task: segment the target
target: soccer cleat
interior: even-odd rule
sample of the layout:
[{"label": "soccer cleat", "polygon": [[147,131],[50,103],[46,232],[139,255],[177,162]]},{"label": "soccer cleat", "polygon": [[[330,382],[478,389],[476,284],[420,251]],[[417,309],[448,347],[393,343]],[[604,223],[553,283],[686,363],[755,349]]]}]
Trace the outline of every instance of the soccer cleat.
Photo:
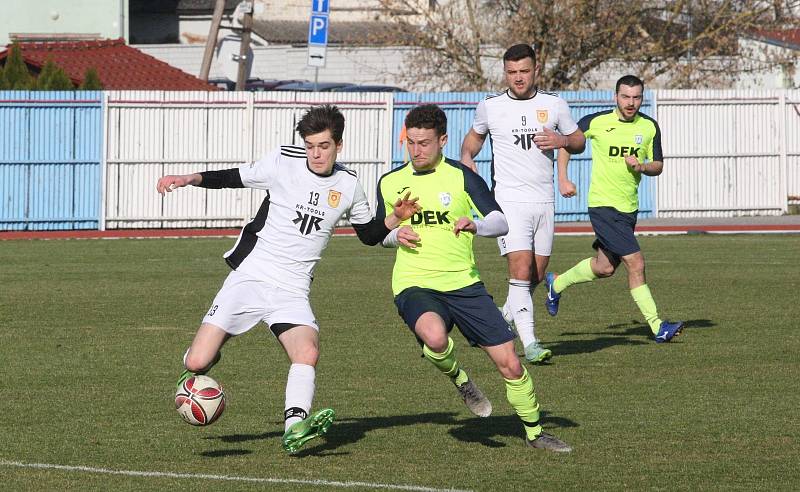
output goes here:
[{"label": "soccer cleat", "polygon": [[477,416],[482,417],[487,417],[491,415],[492,411],[492,407],[491,403],[478,387],[470,380],[461,385],[456,387],[464,402],[470,411]]},{"label": "soccer cleat", "polygon": [[524,348],[525,353],[525,357],[528,362],[534,363],[538,363],[546,361],[552,357],[552,351],[543,347],[537,342],[533,342]]},{"label": "soccer cleat", "polygon": [[325,434],[335,419],[335,413],[333,409],[323,409],[318,411],[301,421],[292,424],[282,437],[282,446],[284,450],[290,453],[296,453],[307,441]]},{"label": "soccer cleat", "polygon": [[534,448],[547,450],[560,453],[568,453],[572,451],[572,447],[554,436],[544,432],[541,432],[535,439],[531,440],[526,437],[525,440],[527,446]]},{"label": "soccer cleat", "polygon": [[678,336],[681,332],[683,328],[683,322],[676,322],[662,321],[658,332],[655,337],[656,343],[664,343],[670,341],[673,337]]},{"label": "soccer cleat", "polygon": [[196,374],[188,370],[184,370],[180,375],[177,382],[177,389],[180,389],[182,385],[186,380],[195,375]]},{"label": "soccer cleat", "polygon": [[545,301],[545,305],[549,315],[556,316],[559,308],[560,294],[555,292],[553,284],[557,276],[554,272],[547,272],[544,279],[547,290],[547,295]]}]

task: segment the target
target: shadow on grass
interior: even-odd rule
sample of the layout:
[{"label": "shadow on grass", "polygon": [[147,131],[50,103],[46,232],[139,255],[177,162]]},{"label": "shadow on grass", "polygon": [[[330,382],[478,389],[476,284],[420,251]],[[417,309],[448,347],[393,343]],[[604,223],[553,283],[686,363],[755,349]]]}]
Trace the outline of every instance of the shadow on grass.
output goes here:
[{"label": "shadow on grass", "polygon": [[[571,355],[595,352],[614,346],[627,345],[642,345],[651,343],[653,336],[647,324],[637,320],[631,320],[631,322],[608,325],[605,330],[591,333],[598,336],[590,339],[559,341],[542,344],[553,351],[554,355]],[[684,320],[684,329],[709,328],[716,326],[713,321],[706,319]],[[587,334],[582,332],[563,332],[561,336],[574,336]]]},{"label": "shadow on grass", "polygon": [[[448,432],[460,441],[481,444],[487,447],[497,448],[505,447],[506,443],[495,439],[502,436],[519,438],[522,443],[524,436],[524,431],[517,415],[503,415],[484,418],[477,417],[458,422],[460,426]],[[540,422],[543,428],[548,431],[555,428],[577,427],[578,423],[566,418],[553,416],[543,410],[540,414]]]},{"label": "shadow on grass", "polygon": [[[371,430],[423,424],[434,424],[451,426],[450,434],[460,441],[480,443],[490,447],[501,447],[505,445],[492,438],[496,436],[523,436],[522,425],[516,415],[511,415],[482,418],[457,419],[458,413],[452,412],[440,412],[380,417],[344,418],[336,421],[325,436],[324,440],[312,441],[311,445],[292,456],[299,457],[311,455],[321,456],[342,455],[347,453],[333,451],[342,446],[360,441]],[[237,434],[205,438],[218,440],[228,443],[238,443],[257,440],[276,439],[276,445],[283,433],[279,431],[256,434]],[[541,421],[544,428],[561,427],[574,427],[579,425],[568,419],[551,416],[546,412],[541,412]],[[201,452],[202,456],[215,457],[223,457],[229,455],[226,451]],[[246,454],[239,450],[231,450],[231,454]]]},{"label": "shadow on grass", "polygon": [[214,458],[245,455],[253,453],[252,451],[243,449],[227,449],[225,450],[218,450],[206,451],[199,453],[199,455],[210,458]]}]

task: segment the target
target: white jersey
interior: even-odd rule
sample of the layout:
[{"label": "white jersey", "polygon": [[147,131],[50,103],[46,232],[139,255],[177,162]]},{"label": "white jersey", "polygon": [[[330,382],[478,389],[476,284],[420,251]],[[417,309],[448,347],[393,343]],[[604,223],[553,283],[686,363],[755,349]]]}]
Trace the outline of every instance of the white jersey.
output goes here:
[{"label": "white jersey", "polygon": [[351,224],[363,224],[371,221],[372,214],[361,184],[354,172],[337,163],[330,176],[322,176],[314,173],[308,168],[305,148],[296,146],[281,146],[253,163],[239,169],[244,187],[267,190],[267,194],[253,220],[244,227],[234,247],[224,255],[229,265],[237,271],[261,280],[274,283],[289,291],[304,293],[309,292],[314,269],[333,232],[336,223],[349,211]]},{"label": "white jersey", "polygon": [[540,151],[533,142],[534,134],[546,127],[565,135],[573,134],[579,128],[571,116],[567,103],[557,95],[537,90],[533,97],[526,99],[514,99],[506,92],[489,96],[478,104],[473,123],[473,130],[482,135],[489,133],[492,147],[492,186],[496,199],[500,201],[547,203],[554,203],[553,169],[554,151]]}]

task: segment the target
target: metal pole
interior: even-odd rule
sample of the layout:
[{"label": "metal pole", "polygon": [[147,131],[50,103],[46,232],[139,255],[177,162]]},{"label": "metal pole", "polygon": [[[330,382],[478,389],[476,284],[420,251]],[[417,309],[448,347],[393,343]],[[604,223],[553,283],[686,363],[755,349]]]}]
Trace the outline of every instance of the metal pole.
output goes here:
[{"label": "metal pole", "polygon": [[250,40],[253,21],[253,6],[251,1],[249,4],[245,6],[246,12],[245,10],[243,21],[243,31],[241,39],[239,54],[237,80],[235,90],[240,91],[245,89],[248,59],[248,49],[250,44]]},{"label": "metal pole", "polygon": [[210,69],[211,60],[213,55],[213,51],[216,44],[221,21],[224,10],[225,0],[216,0],[211,25],[206,43],[204,54],[199,77],[201,79],[207,81]]},{"label": "metal pole", "polygon": [[318,77],[319,67],[315,67],[315,71],[314,82],[313,91],[316,92],[318,91]]}]

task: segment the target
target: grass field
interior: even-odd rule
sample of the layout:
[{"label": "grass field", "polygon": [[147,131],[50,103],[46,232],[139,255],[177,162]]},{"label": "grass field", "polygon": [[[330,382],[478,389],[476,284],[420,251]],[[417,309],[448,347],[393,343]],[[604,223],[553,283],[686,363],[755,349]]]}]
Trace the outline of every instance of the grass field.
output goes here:
[{"label": "grass field", "polygon": [[[0,241],[0,318],[4,334],[0,349],[0,490],[211,490],[222,489],[319,490],[353,489],[592,490],[800,490],[800,334],[800,236],[722,236],[641,237],[647,260],[649,282],[662,316],[686,321],[685,333],[673,343],[656,345],[627,291],[624,275],[574,287],[564,294],[558,318],[548,318],[542,304],[543,291],[536,291],[537,332],[555,355],[551,365],[531,369],[542,406],[544,427],[575,447],[567,456],[524,448],[521,427],[505,397],[503,382],[481,350],[469,348],[460,334],[454,336],[460,360],[494,403],[494,415],[485,419],[472,418],[448,381],[425,360],[393,307],[389,285],[393,251],[361,246],[355,238],[334,238],[318,268],[311,301],[322,328],[322,357],[318,372],[315,407],[333,406],[339,418],[324,440],[313,441],[296,457],[280,450],[284,385],[288,365],[282,350],[263,326],[230,342],[212,375],[226,386],[229,406],[219,422],[205,429],[185,425],[173,408],[174,385],[183,352],[228,270],[220,256],[233,239]],[[489,290],[500,303],[505,297],[505,267],[491,240],[476,240],[479,265]],[[589,237],[557,237],[552,267],[560,272],[591,253]],[[239,481],[196,478],[193,474],[223,475]],[[111,470],[146,473],[112,475]]]}]

